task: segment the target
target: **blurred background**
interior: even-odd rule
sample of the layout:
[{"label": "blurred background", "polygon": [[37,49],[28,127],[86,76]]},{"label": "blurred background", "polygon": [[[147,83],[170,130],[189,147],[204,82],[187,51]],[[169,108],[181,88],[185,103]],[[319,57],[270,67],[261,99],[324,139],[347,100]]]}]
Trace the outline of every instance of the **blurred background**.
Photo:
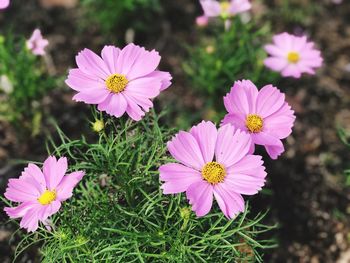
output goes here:
[{"label": "blurred background", "polygon": [[[297,118],[293,133],[285,142],[286,153],[275,162],[265,157],[268,174],[268,184],[264,193],[252,199],[252,209],[259,211],[270,208],[270,212],[265,220],[266,225],[278,222],[279,227],[268,235],[275,238],[279,244],[278,248],[265,251],[265,262],[330,262],[345,263],[350,261],[350,149],[348,141],[350,137],[350,0],[252,0],[253,10],[237,19],[229,31],[225,31],[219,24],[209,28],[197,26],[195,18],[203,14],[198,0],[25,0],[13,0],[9,8],[0,12],[0,145],[0,194],[4,193],[8,178],[17,177],[23,168],[23,160],[43,161],[47,155],[45,141],[48,136],[56,140],[56,124],[71,138],[78,138],[83,134],[88,137],[96,137],[86,116],[91,112],[86,105],[71,101],[73,93],[64,83],[69,68],[75,67],[75,55],[85,47],[98,53],[105,44],[113,44],[121,47],[131,42],[159,51],[162,57],[160,69],[168,71],[173,75],[173,85],[156,100],[156,112],[165,112],[160,121],[168,127],[185,130],[202,119],[218,121],[224,116],[223,97],[230,89],[235,80],[250,78],[260,87],[271,82],[287,94],[287,100],[295,111]],[[264,68],[263,61],[266,55],[261,46],[270,42],[273,35],[285,31],[298,35],[307,35],[321,51],[324,59],[324,65],[313,77],[305,76],[299,80],[284,79]],[[1,208],[0,221],[0,262],[12,262],[20,232],[13,233],[17,227],[11,224]],[[39,59],[20,53],[25,39],[29,38],[35,28],[39,28],[49,41],[46,55]],[[40,262],[37,247],[31,246],[15,262]],[[32,88],[24,91],[20,88],[24,85]],[[29,66],[35,69],[32,73],[28,73]]]}]

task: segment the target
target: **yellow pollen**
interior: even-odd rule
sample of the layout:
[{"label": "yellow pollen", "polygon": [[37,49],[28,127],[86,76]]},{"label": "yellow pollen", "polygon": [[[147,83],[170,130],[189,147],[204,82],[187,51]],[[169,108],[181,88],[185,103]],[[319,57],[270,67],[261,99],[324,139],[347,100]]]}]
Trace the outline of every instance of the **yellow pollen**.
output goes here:
[{"label": "yellow pollen", "polygon": [[92,128],[93,130],[98,133],[99,132],[101,132],[104,128],[104,122],[101,120],[97,120],[93,123]]},{"label": "yellow pollen", "polygon": [[48,205],[49,204],[56,199],[56,192],[54,189],[53,191],[45,190],[43,194],[36,200],[38,200],[40,204],[44,205]]},{"label": "yellow pollen", "polygon": [[113,74],[107,78],[105,82],[108,89],[109,90],[114,93],[118,93],[123,92],[129,82],[125,75],[119,74]]},{"label": "yellow pollen", "polygon": [[290,52],[289,51],[288,56],[287,58],[290,63],[294,63],[294,64],[298,62],[300,60],[300,56],[299,53],[295,52]]},{"label": "yellow pollen", "polygon": [[253,133],[257,133],[262,131],[263,127],[263,120],[259,115],[253,114],[249,114],[246,119],[246,126],[249,131]]},{"label": "yellow pollen", "polygon": [[202,177],[208,182],[212,184],[216,184],[221,183],[223,182],[226,175],[226,172],[224,166],[216,162],[210,162],[206,164],[205,165],[200,173],[202,173]]},{"label": "yellow pollen", "polygon": [[227,13],[229,10],[231,5],[230,2],[226,1],[220,3],[221,11],[223,13]]}]

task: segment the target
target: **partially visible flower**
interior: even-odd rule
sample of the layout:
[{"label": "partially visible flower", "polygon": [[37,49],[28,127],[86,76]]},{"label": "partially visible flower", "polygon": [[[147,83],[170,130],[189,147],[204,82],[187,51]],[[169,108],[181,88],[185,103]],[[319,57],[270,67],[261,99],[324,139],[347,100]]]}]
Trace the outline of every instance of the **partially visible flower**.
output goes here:
[{"label": "partially visible flower", "polygon": [[79,67],[71,70],[65,84],[78,92],[73,98],[73,100],[98,105],[98,109],[116,117],[121,117],[125,112],[134,120],[139,121],[153,105],[151,99],[155,98],[162,91],[168,88],[171,84],[171,75],[167,72],[157,70],[161,58],[156,50],[148,51],[143,48],[130,43],[122,49],[112,46],[105,46],[101,54],[102,58],[90,50],[86,48],[76,56],[76,62]]},{"label": "partially visible flower", "polygon": [[5,211],[10,218],[21,218],[20,227],[27,229],[27,231],[32,232],[36,231],[40,220],[45,226],[49,217],[58,212],[62,202],[68,199],[72,196],[74,187],[78,184],[84,175],[84,172],[79,171],[68,174],[66,174],[68,164],[67,163],[67,159],[63,157],[58,160],[54,157],[48,157],[43,165],[43,172],[36,164],[30,164],[24,170],[18,179],[9,179],[8,186],[4,195],[9,200],[20,204],[16,207],[5,207]]},{"label": "partially visible flower", "polygon": [[302,73],[315,74],[315,69],[319,68],[322,64],[323,60],[320,51],[314,48],[314,42],[308,42],[306,36],[299,37],[294,35],[289,34],[285,32],[281,34],[275,35],[273,38],[273,44],[266,45],[265,48],[266,52],[271,56],[266,58],[264,62],[265,66],[275,71],[281,72],[283,77],[288,77],[301,78]]},{"label": "partially visible flower", "polygon": [[331,1],[335,4],[340,4],[344,1],[342,0],[333,0]]},{"label": "partially visible flower", "polygon": [[34,55],[36,55],[40,56],[45,55],[45,48],[49,43],[47,39],[44,39],[39,29],[35,29],[32,35],[29,40],[27,40],[26,44],[28,49],[31,50]]},{"label": "partially visible flower", "polygon": [[252,144],[250,152],[254,152],[254,144],[265,146],[267,152],[272,159],[277,159],[279,155],[284,152],[284,147],[281,140],[287,137],[291,134],[295,119],[294,112],[285,100],[285,95],[276,88],[271,85],[265,86],[259,91],[255,85],[249,80],[244,80],[240,81],[236,81],[230,92],[224,98],[224,104],[228,113],[222,121],[223,125],[230,123],[236,127],[248,133],[252,140]]},{"label": "partially visible flower", "polygon": [[197,26],[202,27],[206,27],[208,24],[209,20],[207,16],[203,15],[202,16],[198,16],[196,19],[196,22]]},{"label": "partially visible flower", "polygon": [[10,0],[0,0],[0,9],[5,9],[9,6],[10,2]]},{"label": "partially visible flower", "polygon": [[98,133],[102,131],[104,128],[104,122],[101,120],[97,120],[93,123],[92,128],[93,130]]},{"label": "partially visible flower", "polygon": [[0,91],[1,89],[4,93],[8,94],[12,93],[13,89],[13,85],[11,81],[10,80],[7,75],[1,75],[0,78]]},{"label": "partially visible flower", "polygon": [[199,216],[205,216],[211,209],[214,196],[225,216],[232,219],[240,213],[244,211],[245,204],[242,195],[254,195],[262,188],[265,183],[266,172],[261,156],[253,155],[248,154],[251,144],[250,136],[246,133],[235,128],[229,124],[223,126],[217,130],[216,126],[211,122],[207,122],[203,121],[188,132],[180,131],[167,145],[168,149],[171,154],[179,163],[170,163],[163,165],[159,168],[160,176],[160,180],[165,182],[162,187],[164,194],[173,194],[185,192],[193,211]]},{"label": "partially visible flower", "polygon": [[251,3],[247,0],[238,0],[224,1],[220,2],[215,0],[200,0],[201,5],[204,11],[204,15],[208,17],[216,17],[220,16],[224,19],[230,18],[231,17],[237,14],[245,12],[251,9]]}]

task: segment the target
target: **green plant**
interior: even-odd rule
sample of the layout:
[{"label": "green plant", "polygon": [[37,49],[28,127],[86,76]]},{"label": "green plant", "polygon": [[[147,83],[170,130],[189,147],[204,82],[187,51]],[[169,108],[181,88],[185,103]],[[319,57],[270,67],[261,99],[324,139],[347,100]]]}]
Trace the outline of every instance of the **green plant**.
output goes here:
[{"label": "green plant", "polygon": [[170,138],[171,134],[158,126],[158,118],[154,113],[139,123],[108,118],[104,118],[105,129],[99,133],[99,140],[92,144],[84,138],[77,140],[70,140],[58,129],[61,140],[60,146],[50,140],[49,147],[54,149],[51,154],[68,156],[71,170],[86,170],[86,175],[83,182],[78,186],[72,199],[64,204],[60,212],[53,217],[53,231],[43,229],[24,238],[17,250],[17,256],[30,245],[36,242],[41,242],[42,262],[213,262],[262,262],[261,249],[274,247],[274,240],[259,240],[258,235],[273,228],[262,223],[265,213],[249,218],[249,204],[244,212],[233,220],[227,220],[217,207],[215,212],[202,218],[196,218],[189,207],[184,195],[171,196],[162,194],[157,170],[160,164],[166,161],[164,157],[166,150],[165,142]]},{"label": "green plant", "polygon": [[[350,132],[345,130],[345,129],[340,128],[338,131],[338,133],[341,139],[346,146],[350,149]],[[348,169],[343,172],[345,172],[346,180],[346,185],[349,186],[350,186],[350,169]]]},{"label": "green plant", "polygon": [[152,20],[153,14],[160,11],[160,0],[106,0],[102,1],[92,0],[81,0],[81,3],[85,10],[85,14],[88,19],[85,23],[90,27],[91,20],[97,22],[103,31],[108,32],[119,30],[125,31],[124,30],[131,27],[137,29],[144,30],[150,27],[145,27],[145,20],[148,20],[151,24]]},{"label": "green plant", "polygon": [[0,100],[2,100],[0,107],[0,117],[9,121],[19,130],[25,130],[30,132],[36,136],[40,127],[42,112],[40,107],[41,103],[40,101],[47,92],[55,86],[55,82],[53,78],[49,77],[46,73],[40,59],[32,54],[26,47],[25,39],[21,38],[19,39],[11,36],[7,37],[0,36]]},{"label": "green plant", "polygon": [[267,40],[270,35],[269,26],[264,26],[256,29],[252,23],[244,24],[237,16],[228,31],[221,30],[202,38],[202,41],[194,47],[189,47],[189,55],[187,61],[182,65],[188,76],[189,86],[194,88],[205,98],[206,108],[210,108],[215,110],[220,113],[223,109],[223,96],[230,90],[235,80],[245,79],[249,79],[260,86],[269,83],[274,83],[278,79],[277,74],[270,71],[262,64],[266,54],[261,45]]}]

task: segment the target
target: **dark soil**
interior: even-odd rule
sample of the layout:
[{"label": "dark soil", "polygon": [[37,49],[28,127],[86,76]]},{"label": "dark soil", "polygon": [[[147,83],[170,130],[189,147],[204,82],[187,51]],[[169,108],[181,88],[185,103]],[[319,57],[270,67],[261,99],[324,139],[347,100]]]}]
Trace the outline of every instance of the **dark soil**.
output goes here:
[{"label": "dark soil", "polygon": [[[325,60],[324,66],[315,77],[306,77],[301,80],[285,80],[278,86],[287,93],[287,98],[296,112],[297,118],[293,134],[285,141],[286,153],[277,161],[265,163],[269,174],[268,187],[273,191],[272,195],[260,196],[254,200],[254,206],[257,211],[272,206],[266,223],[280,222],[280,228],[274,232],[280,244],[277,249],[266,251],[266,262],[336,262],[343,263],[350,262],[350,219],[350,187],[345,186],[344,170],[350,167],[350,151],[341,143],[336,129],[341,126],[350,131],[350,2],[345,0],[343,4],[339,5],[317,1],[318,11],[312,14],[302,26],[289,21],[283,22],[280,17],[272,16],[274,32],[289,30],[306,31],[321,49]],[[15,2],[13,6],[2,15],[1,23],[11,23],[14,32],[28,36],[37,25],[50,40],[51,74],[65,75],[68,68],[74,66],[74,55],[85,46],[97,51],[105,42],[105,38],[94,24],[82,31],[77,29],[81,13],[77,8],[65,9],[61,8],[45,9],[33,0],[29,0],[20,4]],[[180,0],[176,1],[164,0],[165,11],[158,15],[159,22],[150,35],[144,34],[136,35],[136,42],[159,50],[164,59],[162,69],[167,69],[173,74],[175,82],[173,86],[160,100],[163,108],[168,104],[177,104],[179,108],[200,109],[202,99],[187,89],[184,73],[181,69],[181,64],[186,54],[182,43],[194,43],[196,39],[195,28],[191,26],[196,15],[200,14],[199,7],[192,1]],[[0,121],[0,193],[3,193],[8,178],[18,176],[23,166],[12,161],[17,159],[36,160],[42,161],[46,155],[44,144],[45,134],[54,134],[55,129],[49,121],[45,121],[43,134],[37,138],[18,142],[12,127],[7,123]],[[45,114],[54,118],[69,137],[79,137],[81,133],[90,134],[85,116],[87,109],[84,105],[73,103],[69,89],[62,87],[45,97]],[[10,239],[12,232],[16,227],[9,224],[0,226],[0,262],[11,262],[16,239]],[[257,4],[256,12],[274,12],[282,1],[274,0],[265,5]],[[32,247],[18,262],[32,262],[38,259],[36,249]],[[312,0],[293,1],[307,6],[312,4]],[[6,216],[0,213],[0,221],[6,222]],[[116,37],[124,37],[123,33],[117,32]]]}]

